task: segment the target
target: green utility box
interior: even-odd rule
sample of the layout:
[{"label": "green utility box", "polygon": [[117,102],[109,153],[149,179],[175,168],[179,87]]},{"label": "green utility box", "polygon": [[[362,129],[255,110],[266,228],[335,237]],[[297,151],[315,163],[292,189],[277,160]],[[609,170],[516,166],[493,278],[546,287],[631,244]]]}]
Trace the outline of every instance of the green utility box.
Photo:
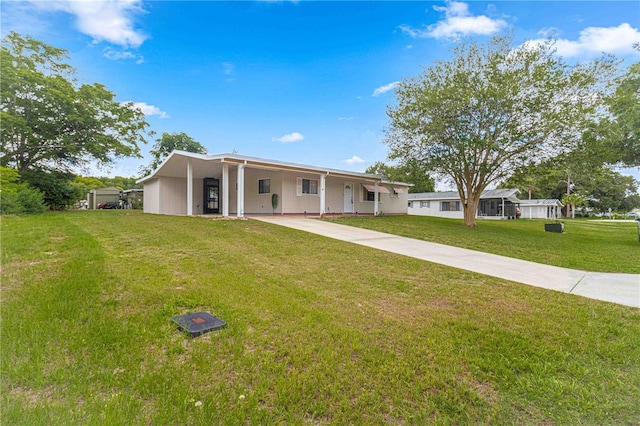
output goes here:
[{"label": "green utility box", "polygon": [[545,231],[548,232],[563,233],[564,231],[564,223],[548,223],[546,224],[545,225]]}]

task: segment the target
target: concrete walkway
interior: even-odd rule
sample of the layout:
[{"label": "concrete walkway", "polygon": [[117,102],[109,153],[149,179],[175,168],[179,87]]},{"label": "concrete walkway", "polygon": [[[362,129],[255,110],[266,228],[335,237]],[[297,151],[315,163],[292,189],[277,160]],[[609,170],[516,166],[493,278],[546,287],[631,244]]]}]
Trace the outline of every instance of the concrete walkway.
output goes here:
[{"label": "concrete walkway", "polygon": [[589,272],[558,267],[429,242],[323,221],[313,218],[270,216],[256,216],[250,218],[357,244],[470,271],[529,285],[563,292],[638,308],[640,307],[640,275],[636,274],[603,273]]}]

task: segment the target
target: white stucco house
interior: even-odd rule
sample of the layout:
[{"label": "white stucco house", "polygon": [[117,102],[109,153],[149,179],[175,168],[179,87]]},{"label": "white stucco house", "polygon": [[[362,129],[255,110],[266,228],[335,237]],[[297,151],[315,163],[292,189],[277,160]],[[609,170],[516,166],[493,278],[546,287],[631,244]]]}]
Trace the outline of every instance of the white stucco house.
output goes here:
[{"label": "white stucco house", "polygon": [[534,199],[532,200],[523,200],[520,202],[521,216],[522,218],[531,219],[556,219],[561,217],[561,210],[564,206],[559,199]]},{"label": "white stucco house", "polygon": [[[464,216],[460,197],[457,191],[449,191],[445,192],[434,192],[409,194],[408,201],[408,214],[413,215],[433,216],[453,218],[463,218]],[[521,192],[517,189],[495,189],[483,191],[476,215],[476,217],[491,219],[511,219],[515,218],[521,201],[516,196]]]},{"label": "white stucco house", "polygon": [[[407,214],[408,190],[411,185],[399,182],[388,182],[382,176],[251,157],[235,154],[204,155],[181,151],[173,151],[154,172],[138,181],[144,186],[144,212],[149,213],[173,215],[201,215],[206,214],[242,217],[248,214],[304,214],[315,215],[338,214]],[[274,211],[272,204],[272,194],[278,194],[278,203]]]}]

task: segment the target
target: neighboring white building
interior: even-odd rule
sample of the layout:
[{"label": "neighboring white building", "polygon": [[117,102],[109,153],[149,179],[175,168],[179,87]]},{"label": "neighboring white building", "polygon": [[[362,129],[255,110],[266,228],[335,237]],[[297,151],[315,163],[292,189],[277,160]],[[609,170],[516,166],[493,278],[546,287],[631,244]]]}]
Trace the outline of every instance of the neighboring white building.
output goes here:
[{"label": "neighboring white building", "polygon": [[[437,192],[409,194],[408,201],[408,214],[413,215],[433,216],[453,218],[463,218],[464,216],[462,207],[459,195],[457,191],[449,191],[447,192]],[[483,191],[476,215],[477,217],[499,219],[512,219],[516,218],[518,207],[521,202],[516,196],[521,192],[517,189],[496,189]]]},{"label": "neighboring white building", "polygon": [[556,219],[561,217],[561,209],[565,206],[557,199],[536,199],[532,200],[524,200],[520,201],[521,217],[528,219]]},{"label": "neighboring white building", "polygon": [[[336,214],[407,214],[407,205],[409,184],[385,181],[382,176],[264,159],[234,154],[206,155],[174,150],[154,172],[138,181],[144,185],[144,212],[173,215],[215,214],[242,217],[246,214],[308,214],[313,215]],[[277,193],[278,203],[274,211],[272,204],[272,195]]]}]

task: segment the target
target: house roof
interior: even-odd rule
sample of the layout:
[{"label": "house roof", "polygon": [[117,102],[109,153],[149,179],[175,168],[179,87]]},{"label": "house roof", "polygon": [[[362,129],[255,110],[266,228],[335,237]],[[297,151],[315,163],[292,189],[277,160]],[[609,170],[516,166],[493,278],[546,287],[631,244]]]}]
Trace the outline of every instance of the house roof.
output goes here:
[{"label": "house roof", "polygon": [[521,206],[525,207],[526,206],[555,206],[562,207],[564,206],[559,199],[533,199],[531,200],[521,200],[520,202]]},{"label": "house roof", "polygon": [[[459,200],[460,197],[457,191],[448,191],[444,192],[436,192],[420,193],[408,194],[408,199],[420,201],[421,200]],[[522,202],[516,196],[521,192],[517,189],[493,189],[483,191],[481,195],[481,199],[488,199],[503,198],[516,203]]]},{"label": "house roof", "polygon": [[212,165],[219,165],[223,163],[234,164],[243,164],[250,167],[264,169],[281,170],[349,177],[353,177],[372,182],[377,182],[407,187],[413,185],[400,182],[389,182],[379,175],[356,172],[281,161],[247,156],[236,154],[225,154],[207,155],[175,150],[162,162],[160,166],[149,175],[137,180],[138,184],[157,177],[184,177],[187,161],[191,160],[194,178],[212,177]]}]

